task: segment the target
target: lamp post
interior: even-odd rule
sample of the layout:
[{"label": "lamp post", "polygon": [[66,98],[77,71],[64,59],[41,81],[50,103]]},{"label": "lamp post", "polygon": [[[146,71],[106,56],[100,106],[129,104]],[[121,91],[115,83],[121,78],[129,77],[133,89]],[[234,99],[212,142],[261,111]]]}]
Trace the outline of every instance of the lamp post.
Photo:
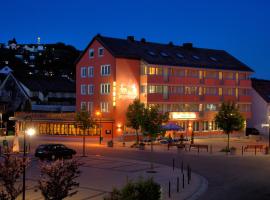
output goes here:
[{"label": "lamp post", "polygon": [[101,112],[100,111],[96,111],[96,113],[95,113],[98,118],[99,116],[99,144],[101,144],[102,137],[101,136]]},{"label": "lamp post", "polygon": [[[23,189],[22,187],[23,192],[22,199],[25,200],[25,194],[26,190],[25,183],[26,167],[25,165],[26,159],[26,134],[30,136],[33,136],[35,133],[35,129],[31,128],[28,128],[26,131],[26,127],[25,127],[23,139]],[[31,116],[27,116],[24,118],[24,122],[26,122],[27,119],[30,119],[30,123],[32,121],[32,117]],[[26,123],[25,124],[26,126]]]}]

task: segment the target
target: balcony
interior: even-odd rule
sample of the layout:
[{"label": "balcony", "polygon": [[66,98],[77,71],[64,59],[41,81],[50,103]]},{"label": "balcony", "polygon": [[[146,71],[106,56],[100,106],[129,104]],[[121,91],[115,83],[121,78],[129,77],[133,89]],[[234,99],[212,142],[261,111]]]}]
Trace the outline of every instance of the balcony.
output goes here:
[{"label": "balcony", "polygon": [[251,80],[240,80],[239,82],[239,86],[244,87],[251,87]]},{"label": "balcony", "polygon": [[220,102],[221,99],[220,96],[216,95],[205,95],[204,97],[204,101],[207,102]]},{"label": "balcony", "polygon": [[228,95],[224,95],[223,97],[223,101],[236,101],[236,97],[234,96]]},{"label": "balcony", "polygon": [[207,78],[205,79],[204,80],[204,84],[207,86],[215,86],[220,85],[220,80],[218,79],[211,78]]},{"label": "balcony", "polygon": [[238,101],[241,102],[251,102],[251,96],[239,96]]},{"label": "balcony", "polygon": [[236,86],[237,84],[236,80],[223,80],[224,85],[227,86]]},{"label": "balcony", "polygon": [[167,100],[165,99],[164,101],[163,94],[159,93],[149,93],[151,94],[147,94],[147,101],[150,102],[162,102]]},{"label": "balcony", "polygon": [[169,83],[172,84],[183,84],[183,85],[187,84],[196,85],[200,84],[200,80],[199,78],[189,77],[182,77],[172,76],[170,77],[169,78]]}]

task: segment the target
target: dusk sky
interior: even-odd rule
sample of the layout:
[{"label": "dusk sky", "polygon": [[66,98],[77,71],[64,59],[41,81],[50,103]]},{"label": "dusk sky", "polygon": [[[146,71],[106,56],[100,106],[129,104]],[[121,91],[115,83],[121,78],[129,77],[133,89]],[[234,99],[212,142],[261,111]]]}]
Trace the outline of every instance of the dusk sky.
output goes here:
[{"label": "dusk sky", "polygon": [[1,0],[0,5],[1,10],[0,15],[0,41],[5,43],[10,39],[15,37],[19,43],[35,43],[39,35],[42,43],[47,43],[62,42],[72,45],[81,50],[85,48],[93,36],[100,32],[103,35],[108,36],[124,38],[128,35],[134,35],[136,39],[146,38],[149,41],[165,43],[172,41],[176,44],[181,44],[184,42],[191,42],[197,47],[220,49],[226,50],[256,71],[253,76],[266,79],[270,79],[269,61],[270,55],[270,0],[264,0],[161,0],[138,0],[134,1],[122,0],[45,0],[41,1],[37,0]]}]

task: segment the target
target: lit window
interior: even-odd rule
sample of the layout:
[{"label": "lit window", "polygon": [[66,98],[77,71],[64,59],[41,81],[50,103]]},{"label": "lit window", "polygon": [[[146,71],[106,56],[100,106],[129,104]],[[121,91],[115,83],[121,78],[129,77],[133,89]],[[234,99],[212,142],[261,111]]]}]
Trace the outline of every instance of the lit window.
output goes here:
[{"label": "lit window", "polygon": [[103,76],[107,76],[111,74],[111,69],[110,65],[101,65],[101,75]]},{"label": "lit window", "polygon": [[98,56],[100,57],[104,55],[104,47],[103,49],[102,47],[98,49]]},{"label": "lit window", "polygon": [[102,112],[109,112],[109,103],[107,102],[100,102],[101,113]]},{"label": "lit window", "polygon": [[110,92],[110,83],[102,83],[100,86],[100,93],[103,94],[109,94]]},{"label": "lit window", "polygon": [[81,93],[82,95],[86,95],[87,89],[87,85],[83,84],[81,86]]},{"label": "lit window", "polygon": [[89,49],[89,58],[94,58],[94,49]]},{"label": "lit window", "polygon": [[95,85],[91,84],[89,85],[88,86],[88,94],[90,95],[94,94],[94,86]]},{"label": "lit window", "polygon": [[95,67],[91,66],[89,67],[88,68],[88,77],[93,77],[94,75],[94,68]]},{"label": "lit window", "polygon": [[81,70],[81,77],[84,78],[87,76],[87,71],[86,67],[82,67]]}]

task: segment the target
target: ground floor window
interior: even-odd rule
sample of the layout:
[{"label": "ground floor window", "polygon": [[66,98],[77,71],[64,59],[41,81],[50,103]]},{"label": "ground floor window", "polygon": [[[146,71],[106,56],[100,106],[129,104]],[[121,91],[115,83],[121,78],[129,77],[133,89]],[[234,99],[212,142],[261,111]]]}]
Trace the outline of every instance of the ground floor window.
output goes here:
[{"label": "ground floor window", "polygon": [[203,121],[202,124],[202,131],[208,131],[209,129],[209,125],[208,121]]},{"label": "ground floor window", "polygon": [[193,131],[199,131],[199,122],[198,121],[194,121],[193,123],[193,127],[192,125],[193,128]]}]

